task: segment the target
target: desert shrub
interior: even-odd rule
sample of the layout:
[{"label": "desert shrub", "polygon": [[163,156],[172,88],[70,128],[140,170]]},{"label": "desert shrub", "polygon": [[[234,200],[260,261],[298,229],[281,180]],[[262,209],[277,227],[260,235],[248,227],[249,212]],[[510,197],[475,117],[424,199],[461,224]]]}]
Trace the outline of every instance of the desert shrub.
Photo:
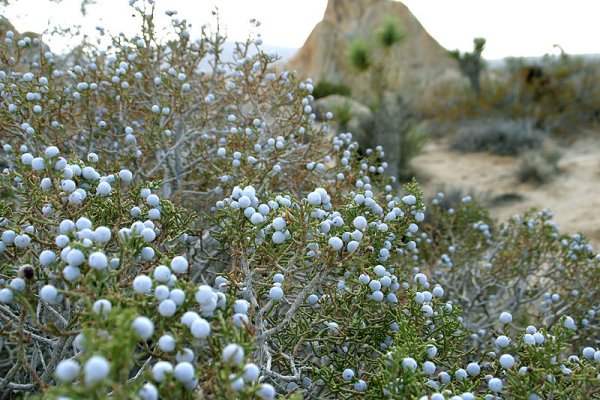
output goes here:
[{"label": "desert shrub", "polygon": [[408,181],[413,177],[415,172],[410,163],[412,159],[421,153],[425,147],[429,136],[424,124],[421,124],[413,114],[406,103],[396,102],[391,102],[380,105],[375,117],[375,123],[373,135],[388,153],[388,160],[390,164],[389,173],[404,182]]},{"label": "desert shrub", "polygon": [[402,136],[401,141],[400,148],[398,151],[402,168],[407,167],[411,160],[422,153],[428,141],[429,134],[424,124],[417,123],[413,122],[407,132]]},{"label": "desert shrub", "polygon": [[543,184],[552,180],[560,171],[558,164],[561,157],[561,153],[557,146],[547,142],[540,149],[527,151],[522,154],[518,171],[518,177],[521,182],[530,182],[538,184]]},{"label": "desert shrub", "polygon": [[353,117],[351,105],[348,100],[344,100],[333,105],[333,113],[335,116],[336,122],[338,122],[340,131],[344,131],[347,130],[347,126]]},{"label": "desert shrub", "polygon": [[488,119],[473,122],[463,127],[452,139],[452,146],[454,149],[466,152],[479,152],[484,151],[500,155],[516,155],[528,150],[535,148],[541,145],[543,137],[542,133],[533,128],[531,121],[525,120],[510,120]]},{"label": "desert shrub", "polygon": [[[427,269],[442,282],[443,287],[455,292],[457,304],[462,310],[473,310],[462,321],[471,327],[471,331],[483,333],[487,328],[496,325],[496,317],[502,310],[508,310],[513,316],[516,324],[522,328],[540,320],[552,327],[558,320],[554,310],[558,309],[567,310],[581,325],[582,330],[594,329],[592,321],[598,308],[593,298],[597,295],[588,289],[597,282],[600,258],[593,252],[592,247],[582,235],[564,235],[552,221],[552,214],[548,211],[531,211],[522,216],[518,215],[502,224],[495,223],[489,216],[488,211],[470,197],[465,197],[458,206],[450,208],[443,207],[445,194],[440,193],[432,202],[429,212],[428,233],[417,239],[421,256]],[[596,340],[589,337],[583,341],[592,345]]]},{"label": "desert shrub", "polygon": [[322,98],[334,94],[338,94],[344,96],[351,97],[351,89],[346,85],[342,83],[334,83],[326,81],[319,81],[314,85],[314,89],[312,93],[313,97],[316,99]]},{"label": "desert shrub", "polygon": [[[18,45],[8,40],[2,44],[0,116],[5,165],[0,182],[4,194],[0,202],[0,397],[75,398],[273,398],[286,395],[307,398],[363,398],[476,397],[589,398],[597,392],[596,313],[598,258],[582,236],[561,236],[547,213],[526,215],[499,227],[487,222],[486,209],[469,200],[451,214],[426,205],[416,181],[397,190],[385,173],[387,166],[381,145],[360,155],[351,134],[329,135],[329,123],[314,124],[312,83],[273,69],[274,54],[247,55],[249,46],[261,46],[259,37],[240,44],[232,62],[219,61],[224,36],[204,29],[199,41],[190,41],[187,22],[173,18],[173,36],[160,39],[153,29],[153,3],[132,2],[143,24],[138,38],[117,37],[108,52],[86,47],[65,61],[46,53],[39,63],[20,65]],[[210,73],[198,70],[203,59],[212,65]],[[478,268],[483,261],[491,262],[494,268]],[[426,210],[436,223],[424,223]]]},{"label": "desert shrub", "polygon": [[579,132],[580,128],[597,123],[600,112],[600,89],[598,85],[600,70],[597,60],[564,53],[558,56],[545,56],[538,60],[507,59],[504,67],[493,70],[481,79],[479,96],[475,96],[462,84],[440,85],[418,102],[417,109],[425,115],[439,121],[453,122],[474,119],[488,118],[501,120],[509,119],[530,121],[535,129],[560,135],[569,135]]},{"label": "desert shrub", "polygon": [[527,114],[534,118],[536,127],[561,134],[570,134],[575,127],[588,125],[597,122],[600,110],[600,88],[597,82],[600,75],[600,69],[596,60],[570,55],[561,50],[561,54],[557,56],[551,56],[547,55],[533,63],[520,60],[511,60],[508,68],[510,82],[517,82],[516,86],[508,92],[506,102],[514,104],[515,108],[521,107],[520,115]]},{"label": "desert shrub", "polygon": [[[217,32],[211,34],[204,28],[198,41],[189,39],[188,22],[172,17],[172,32],[164,39],[151,32],[153,14],[137,6],[140,14],[149,13],[142,21],[140,35],[131,38],[117,37],[107,50],[89,49],[70,56],[73,64],[61,65],[63,61],[48,51],[38,63],[32,64],[32,71],[21,75],[4,71],[3,98],[7,105],[0,110],[3,123],[2,136],[17,149],[21,143],[36,151],[52,143],[66,153],[84,160],[90,152],[96,153],[103,164],[115,166],[128,165],[137,178],[162,180],[161,193],[169,197],[176,194],[179,201],[200,210],[208,210],[205,202],[198,201],[198,196],[207,200],[234,186],[233,182],[243,176],[256,182],[279,180],[279,172],[291,166],[279,161],[282,156],[310,158],[310,154],[322,150],[315,144],[309,146],[313,136],[323,135],[324,130],[310,123],[315,118],[308,100],[313,87],[312,82],[298,82],[286,72],[277,74],[273,67],[277,54],[261,52],[248,56],[253,41],[238,43],[233,62],[223,62],[219,56],[226,38]],[[19,46],[15,42],[2,44],[0,55],[8,69],[18,62]],[[207,62],[215,72],[208,74],[201,66]]]}]

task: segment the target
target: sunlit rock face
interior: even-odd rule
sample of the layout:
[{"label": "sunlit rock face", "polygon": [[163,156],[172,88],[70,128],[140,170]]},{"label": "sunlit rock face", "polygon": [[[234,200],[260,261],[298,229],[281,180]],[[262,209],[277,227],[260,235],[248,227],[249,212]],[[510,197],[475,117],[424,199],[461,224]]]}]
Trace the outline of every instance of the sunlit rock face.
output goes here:
[{"label": "sunlit rock face", "polygon": [[352,87],[353,95],[362,98],[368,94],[368,82],[362,75],[355,72],[348,63],[346,51],[348,43],[357,37],[369,38],[377,31],[384,20],[390,16],[398,20],[406,35],[405,40],[395,48],[389,62],[393,63],[395,68],[390,69],[393,75],[390,80],[394,85],[387,90],[395,92],[401,91],[405,98],[412,98],[435,85],[442,82],[459,78],[460,74],[454,61],[443,47],[429,34],[406,6],[399,2],[388,0],[329,0],[323,20],[317,24],[303,46],[288,63],[288,68],[297,70],[301,75],[315,79],[338,83],[342,82]]}]

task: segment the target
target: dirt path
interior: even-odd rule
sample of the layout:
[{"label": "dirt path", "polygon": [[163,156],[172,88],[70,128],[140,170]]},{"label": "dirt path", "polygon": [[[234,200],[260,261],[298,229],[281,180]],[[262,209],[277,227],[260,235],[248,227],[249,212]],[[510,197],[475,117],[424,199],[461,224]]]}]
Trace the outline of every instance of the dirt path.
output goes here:
[{"label": "dirt path", "polygon": [[500,196],[522,197],[521,199],[503,202],[491,208],[492,215],[502,220],[531,208],[546,208],[554,213],[556,222],[563,232],[568,233],[580,232],[588,236],[597,249],[600,248],[600,142],[597,138],[580,140],[569,147],[563,149],[563,156],[559,164],[563,172],[550,183],[539,186],[520,183],[516,176],[519,163],[518,158],[492,155],[485,153],[464,154],[450,150],[447,140],[430,141],[423,154],[413,160],[413,164],[424,175],[423,187],[428,198],[433,195],[441,188],[460,188],[467,192],[471,189],[476,193],[484,193],[493,198]]}]

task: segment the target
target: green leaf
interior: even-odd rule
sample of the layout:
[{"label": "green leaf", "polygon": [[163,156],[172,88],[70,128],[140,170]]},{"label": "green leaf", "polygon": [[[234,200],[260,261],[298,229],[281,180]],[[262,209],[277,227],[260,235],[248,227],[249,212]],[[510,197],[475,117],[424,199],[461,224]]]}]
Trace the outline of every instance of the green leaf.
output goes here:
[{"label": "green leaf", "polygon": [[372,56],[370,48],[368,44],[365,40],[359,38],[352,41],[348,48],[348,57],[350,65],[356,70],[360,72],[364,72],[370,68],[372,64]]},{"label": "green leaf", "polygon": [[377,33],[377,38],[380,44],[384,48],[389,48],[398,43],[402,41],[405,37],[405,33],[402,28],[399,22],[396,18],[392,17],[387,17],[383,23],[381,27]]}]

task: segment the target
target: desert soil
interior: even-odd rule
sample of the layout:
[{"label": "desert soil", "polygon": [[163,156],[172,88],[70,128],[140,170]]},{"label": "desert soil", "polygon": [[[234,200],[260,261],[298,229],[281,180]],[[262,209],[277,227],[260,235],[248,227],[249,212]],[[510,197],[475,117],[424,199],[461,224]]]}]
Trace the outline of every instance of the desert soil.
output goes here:
[{"label": "desert soil", "polygon": [[492,215],[502,221],[516,214],[521,214],[531,208],[541,209],[545,208],[553,212],[555,221],[564,233],[583,232],[590,240],[596,249],[600,249],[600,140],[595,133],[564,148],[559,166],[562,171],[552,182],[542,185],[520,183],[517,177],[519,159],[515,157],[497,156],[486,153],[475,153],[465,154],[451,150],[448,141],[443,139],[432,140],[421,155],[413,160],[413,164],[422,174],[421,181],[427,197],[432,197],[442,188],[461,188],[466,194],[470,191],[482,194],[484,198],[491,199],[502,197],[514,200],[493,202],[491,208]]}]

